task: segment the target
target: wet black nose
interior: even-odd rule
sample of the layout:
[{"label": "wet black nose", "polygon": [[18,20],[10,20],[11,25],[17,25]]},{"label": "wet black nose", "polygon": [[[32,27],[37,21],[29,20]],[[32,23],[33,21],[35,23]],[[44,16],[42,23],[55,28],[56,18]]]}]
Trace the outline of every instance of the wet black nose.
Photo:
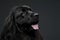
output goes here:
[{"label": "wet black nose", "polygon": [[34,13],[34,16],[38,16],[38,13]]},{"label": "wet black nose", "polygon": [[31,17],[38,17],[40,15],[37,13],[31,13]]}]

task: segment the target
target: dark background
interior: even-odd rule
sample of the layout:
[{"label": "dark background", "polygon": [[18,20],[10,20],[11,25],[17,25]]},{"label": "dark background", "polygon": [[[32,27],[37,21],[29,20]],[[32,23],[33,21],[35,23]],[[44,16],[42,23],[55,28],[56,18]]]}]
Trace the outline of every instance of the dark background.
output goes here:
[{"label": "dark background", "polygon": [[3,24],[5,19],[8,15],[10,10],[13,6],[21,4],[20,5],[26,4],[30,6],[31,6],[32,9],[34,9],[34,11],[39,13],[40,17],[39,20],[40,18],[39,26],[40,24],[42,35],[43,33],[44,40],[60,40],[60,1],[58,0],[53,0],[55,1],[51,0],[53,1],[49,0],[50,1],[46,0],[0,0],[0,32],[1,32],[3,28]]}]

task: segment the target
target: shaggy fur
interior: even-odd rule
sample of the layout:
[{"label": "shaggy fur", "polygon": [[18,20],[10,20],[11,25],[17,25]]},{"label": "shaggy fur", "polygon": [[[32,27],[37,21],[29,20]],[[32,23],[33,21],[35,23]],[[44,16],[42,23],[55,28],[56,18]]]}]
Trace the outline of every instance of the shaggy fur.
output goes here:
[{"label": "shaggy fur", "polygon": [[43,40],[42,36],[41,35],[39,30],[35,30],[30,26],[33,24],[37,24],[39,21],[39,17],[38,13],[36,13],[32,12],[32,9],[28,6],[25,5],[21,6],[17,6],[13,8],[12,9],[10,12],[10,13],[6,19],[5,26],[4,24],[4,29],[1,33],[0,38],[0,40]]}]

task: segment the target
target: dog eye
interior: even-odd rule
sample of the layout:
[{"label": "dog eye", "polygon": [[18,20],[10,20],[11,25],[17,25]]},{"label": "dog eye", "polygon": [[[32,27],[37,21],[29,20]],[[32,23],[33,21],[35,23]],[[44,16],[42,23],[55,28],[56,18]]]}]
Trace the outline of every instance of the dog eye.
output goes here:
[{"label": "dog eye", "polygon": [[21,14],[16,17],[16,18],[23,17],[22,14],[24,13],[21,13]]}]

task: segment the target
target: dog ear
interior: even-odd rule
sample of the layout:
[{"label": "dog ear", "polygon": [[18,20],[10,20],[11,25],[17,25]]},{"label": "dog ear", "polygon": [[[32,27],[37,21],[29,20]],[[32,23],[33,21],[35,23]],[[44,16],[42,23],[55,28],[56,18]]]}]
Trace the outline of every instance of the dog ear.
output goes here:
[{"label": "dog ear", "polygon": [[[12,18],[13,16],[11,14],[12,14],[12,10],[8,16],[8,17],[7,16],[3,25],[4,25],[2,32],[1,32],[1,34],[0,34],[0,39],[2,40],[2,39],[5,39],[4,37],[7,37],[7,35],[9,34],[9,31],[11,31],[11,29],[10,28],[12,27],[13,23],[12,23],[13,18]],[[10,36],[11,36],[11,35]],[[3,38],[2,38],[3,37]]]},{"label": "dog ear", "polygon": [[16,6],[16,7],[12,9],[11,13],[10,13],[12,21],[11,20],[13,27],[13,31],[14,35],[17,29],[19,32],[24,32],[20,29],[22,28],[19,28],[17,23],[16,22],[16,17],[15,19],[16,15],[16,11],[18,10],[19,12],[18,7],[20,10],[21,7],[20,6]]},{"label": "dog ear", "polygon": [[[15,26],[15,8],[12,8],[12,9],[9,14],[6,18],[4,23],[4,27],[2,32],[4,32],[8,30],[12,30],[11,29],[12,26]],[[15,28],[16,27],[14,27],[13,31]]]}]

